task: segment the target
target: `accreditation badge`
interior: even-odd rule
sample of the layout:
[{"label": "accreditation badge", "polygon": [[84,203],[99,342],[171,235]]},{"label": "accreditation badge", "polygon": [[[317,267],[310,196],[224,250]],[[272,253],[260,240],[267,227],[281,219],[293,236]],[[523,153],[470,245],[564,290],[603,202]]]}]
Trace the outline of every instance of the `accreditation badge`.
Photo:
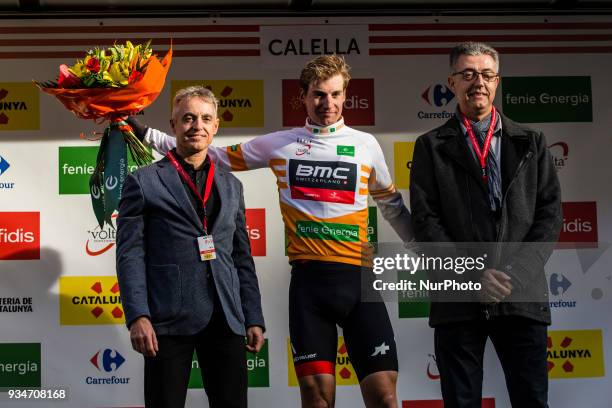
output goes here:
[{"label": "accreditation badge", "polygon": [[200,256],[202,261],[208,261],[216,259],[216,253],[213,239],[212,235],[206,235],[197,238]]}]

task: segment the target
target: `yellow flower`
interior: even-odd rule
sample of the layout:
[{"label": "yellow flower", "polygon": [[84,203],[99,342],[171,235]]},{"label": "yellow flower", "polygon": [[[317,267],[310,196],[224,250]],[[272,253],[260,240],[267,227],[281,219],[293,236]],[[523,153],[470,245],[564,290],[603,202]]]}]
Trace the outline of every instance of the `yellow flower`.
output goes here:
[{"label": "yellow flower", "polygon": [[82,78],[87,75],[89,74],[89,70],[88,70],[83,62],[84,61],[77,61],[73,66],[68,69],[75,75],[80,78]]},{"label": "yellow flower", "polygon": [[128,85],[129,71],[128,66],[126,62],[115,62],[111,64],[108,73],[112,81],[118,85],[123,86]]}]

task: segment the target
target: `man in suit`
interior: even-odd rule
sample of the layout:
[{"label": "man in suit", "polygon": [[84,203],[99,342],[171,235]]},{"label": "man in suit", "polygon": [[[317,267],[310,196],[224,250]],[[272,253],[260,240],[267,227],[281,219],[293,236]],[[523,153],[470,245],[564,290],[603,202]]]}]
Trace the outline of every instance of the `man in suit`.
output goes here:
[{"label": "man in suit", "polygon": [[264,325],[258,284],[246,229],[242,184],[233,176],[214,166],[206,152],[218,128],[217,101],[212,92],[202,87],[190,87],[179,91],[174,98],[170,123],[176,138],[176,147],[161,161],[140,169],[129,175],[125,183],[119,208],[117,240],[117,272],[126,319],[133,348],[145,357],[145,399],[147,408],[159,407],[168,408],[184,406],[193,353],[196,350],[211,408],[247,407],[247,378],[245,344],[248,351],[257,352],[262,347]]},{"label": "man in suit", "polygon": [[[350,77],[349,68],[344,59],[336,55],[324,55],[309,61],[300,73],[301,98],[306,114],[305,126],[262,135],[243,143],[225,148],[213,148],[209,153],[216,165],[232,171],[240,171],[270,167],[277,178],[280,207],[287,235],[287,251],[292,268],[289,292],[289,327],[293,357],[303,407],[333,407],[335,403],[335,367],[338,344],[337,325],[341,326],[351,362],[356,372],[366,407],[397,408],[396,386],[398,365],[393,329],[384,302],[362,302],[361,292],[362,263],[370,250],[367,241],[368,195],[372,197],[384,217],[404,241],[411,241],[410,215],[392,181],[380,146],[373,135],[351,128],[345,124],[342,114]],[[172,138],[155,129],[147,128],[132,117],[129,121],[138,136],[162,154],[174,147]]]},{"label": "man in suit", "polygon": [[497,51],[485,44],[468,42],[453,48],[450,54],[451,73],[447,83],[458,99],[456,115],[443,125],[417,138],[411,172],[410,195],[415,239],[420,242],[447,242],[494,243],[495,255],[488,258],[486,268],[477,277],[482,285],[480,301],[456,303],[433,302],[431,306],[430,325],[434,327],[436,360],[441,376],[441,388],[446,408],[481,408],[483,356],[487,339],[491,339],[503,367],[512,407],[547,407],[547,326],[550,322],[544,266],[553,249],[562,225],[560,186],[543,134],[514,122],[497,111],[492,103],[499,83],[499,59]]}]

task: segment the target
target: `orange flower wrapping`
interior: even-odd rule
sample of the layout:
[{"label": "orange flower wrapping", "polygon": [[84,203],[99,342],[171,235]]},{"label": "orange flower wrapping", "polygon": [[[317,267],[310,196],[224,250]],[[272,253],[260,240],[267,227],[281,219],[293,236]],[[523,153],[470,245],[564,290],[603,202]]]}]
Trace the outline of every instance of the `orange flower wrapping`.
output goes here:
[{"label": "orange flower wrapping", "polygon": [[69,110],[81,119],[106,120],[115,120],[120,117],[134,114],[149,106],[157,97],[163,88],[166,76],[171,64],[172,56],[172,49],[170,49],[161,62],[155,56],[151,56],[147,67],[142,79],[121,88],[84,88],[70,89],[41,87],[42,91],[54,96]]}]

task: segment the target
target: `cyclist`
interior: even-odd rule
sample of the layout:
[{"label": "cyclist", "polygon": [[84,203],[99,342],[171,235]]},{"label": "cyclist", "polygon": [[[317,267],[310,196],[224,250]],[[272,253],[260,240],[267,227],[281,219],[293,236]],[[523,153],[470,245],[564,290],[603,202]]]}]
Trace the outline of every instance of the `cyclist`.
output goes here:
[{"label": "cyclist", "polygon": [[[342,327],[349,357],[356,371],[366,407],[397,407],[396,387],[398,364],[393,331],[384,302],[361,302],[361,285],[362,249],[367,243],[368,193],[372,196],[382,214],[404,242],[411,241],[410,215],[399,192],[394,187],[380,146],[373,135],[347,127],[341,115],[350,78],[349,69],[343,58],[331,54],[312,59],[303,69],[300,76],[301,98],[308,114],[304,127],[270,133],[227,148],[209,147],[209,154],[216,164],[228,170],[239,171],[270,167],[277,179],[280,207],[288,240],[287,251],[292,268],[289,298],[290,335],[294,364],[300,387],[302,407],[333,407],[335,397],[335,367],[337,344],[337,325]],[[130,118],[137,135],[159,152],[165,154],[175,146],[175,139],[158,130],[146,127]]]}]

